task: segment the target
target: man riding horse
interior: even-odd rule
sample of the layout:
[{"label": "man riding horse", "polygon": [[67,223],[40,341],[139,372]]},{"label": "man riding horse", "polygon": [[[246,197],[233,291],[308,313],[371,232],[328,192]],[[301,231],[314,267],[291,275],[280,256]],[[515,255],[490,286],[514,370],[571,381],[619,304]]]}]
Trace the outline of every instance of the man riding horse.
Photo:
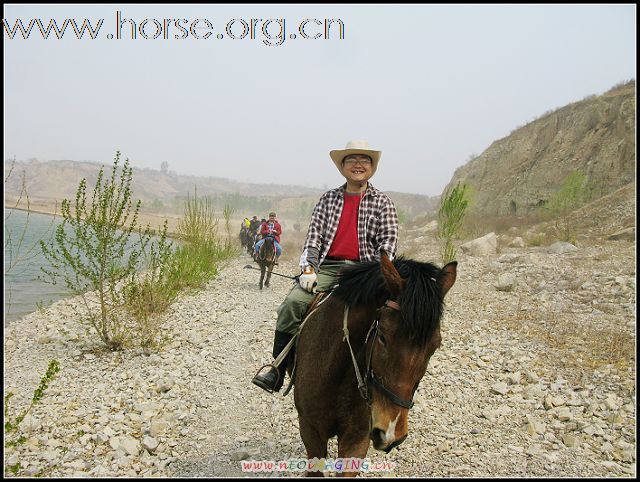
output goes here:
[{"label": "man riding horse", "polygon": [[250,221],[250,223],[249,232],[252,238],[253,239],[254,239],[261,225],[261,221],[256,218],[258,217],[254,215]]},{"label": "man riding horse", "polygon": [[[350,141],[344,149],[330,151],[330,157],[347,182],[341,186],[326,192],[315,205],[300,261],[302,272],[299,278],[299,285],[295,285],[277,310],[278,315],[272,354],[276,359],[297,332],[303,317],[318,290],[323,291],[335,284],[338,272],[343,266],[360,262],[379,260],[381,251],[385,251],[391,260],[395,254],[398,234],[398,219],[395,206],[388,196],[375,188],[367,181],[375,174],[381,155],[381,151],[371,149],[366,141]],[[290,352],[277,369],[273,367],[264,374],[260,373],[252,379],[253,383],[270,392],[280,390],[283,384],[284,370],[294,352]]]},{"label": "man riding horse", "polygon": [[279,243],[282,232],[282,228],[279,222],[277,221],[275,212],[269,212],[269,219],[262,224],[260,228],[261,239],[255,244],[254,253],[254,260],[256,257],[261,247],[264,243],[264,238],[267,236],[271,236],[274,238],[276,250],[276,260],[274,264],[278,266],[278,259],[282,253],[282,249]]}]

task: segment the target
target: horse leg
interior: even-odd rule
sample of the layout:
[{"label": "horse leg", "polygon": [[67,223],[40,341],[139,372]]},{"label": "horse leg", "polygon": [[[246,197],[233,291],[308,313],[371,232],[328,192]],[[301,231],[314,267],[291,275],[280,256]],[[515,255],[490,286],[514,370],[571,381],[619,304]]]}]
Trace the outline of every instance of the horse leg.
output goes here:
[{"label": "horse leg", "polygon": [[273,268],[274,264],[270,264],[267,272],[265,286],[269,287],[271,275]]},{"label": "horse leg", "polygon": [[[353,431],[345,433],[338,437],[338,458],[347,459],[345,458],[364,459],[368,451],[370,441],[368,431]],[[359,469],[355,471],[345,471],[336,473],[336,477],[356,477],[359,473]],[[357,468],[358,466],[345,467],[348,468]]]},{"label": "horse leg", "polygon": [[263,265],[261,265],[261,274],[259,283],[259,287],[262,291],[263,287],[263,282],[265,275],[265,266]]},{"label": "horse leg", "polygon": [[[299,428],[301,436],[307,452],[307,459],[311,460],[312,458],[323,459],[327,457],[327,448],[328,438],[319,434],[303,417],[299,416]],[[324,477],[324,473],[321,469],[316,471],[307,471],[304,476],[311,477]]]}]

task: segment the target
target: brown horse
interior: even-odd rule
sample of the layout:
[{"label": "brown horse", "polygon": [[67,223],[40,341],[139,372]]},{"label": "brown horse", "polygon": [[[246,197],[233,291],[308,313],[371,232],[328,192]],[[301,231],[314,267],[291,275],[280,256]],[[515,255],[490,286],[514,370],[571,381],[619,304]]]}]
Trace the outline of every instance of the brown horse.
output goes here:
[{"label": "brown horse", "polygon": [[[260,289],[263,289],[263,285],[269,287],[270,279],[276,258],[276,249],[273,236],[268,235],[264,238],[264,242],[260,248],[256,257],[256,261],[260,267],[261,273],[259,284]],[[264,278],[266,273],[266,279]]]},{"label": "brown horse", "polygon": [[[375,448],[388,452],[404,441],[408,434],[408,411],[413,405],[413,396],[426,370],[430,357],[441,344],[440,323],[444,296],[455,282],[458,263],[452,262],[440,269],[433,265],[399,257],[391,263],[383,252],[380,262],[369,262],[345,268],[339,276],[339,285],[329,298],[309,317],[297,340],[294,398],[299,417],[300,433],[309,458],[327,458],[327,439],[337,435],[339,458],[365,458],[371,440]],[[315,471],[306,475],[322,476],[323,472]],[[341,475],[358,475],[356,470]]]}]

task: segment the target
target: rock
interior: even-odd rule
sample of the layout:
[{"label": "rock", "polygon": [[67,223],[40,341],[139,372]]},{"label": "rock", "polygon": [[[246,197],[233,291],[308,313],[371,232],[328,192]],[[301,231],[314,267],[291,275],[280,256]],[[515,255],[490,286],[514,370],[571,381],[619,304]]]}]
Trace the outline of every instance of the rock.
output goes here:
[{"label": "rock", "polygon": [[614,450],[614,448],[612,444],[608,442],[604,442],[602,445],[600,450],[604,453],[612,453]]},{"label": "rock", "polygon": [[153,420],[150,425],[149,432],[150,436],[152,437],[156,437],[165,433],[168,427],[168,423],[166,421],[162,420]]},{"label": "rock", "polygon": [[522,237],[516,237],[509,243],[509,247],[523,248],[525,247],[525,243]]},{"label": "rock", "polygon": [[112,449],[116,450],[121,447],[119,446],[121,445],[119,436],[118,438],[116,435],[115,437],[111,437],[109,440],[109,445],[110,445]]},{"label": "rock", "polygon": [[144,436],[142,442],[142,447],[149,452],[152,453],[157,449],[159,444],[158,440],[152,437],[146,436]]},{"label": "rock", "polygon": [[578,248],[572,244],[567,242],[558,241],[546,249],[549,254],[564,254],[569,252],[576,251]]},{"label": "rock", "polygon": [[515,263],[523,260],[523,255],[520,254],[508,253],[501,256],[497,259],[497,262],[507,264],[515,264]]},{"label": "rock", "polygon": [[120,440],[120,445],[129,455],[136,456],[139,454],[140,449],[139,442],[135,439],[129,436],[123,436]]},{"label": "rock", "polygon": [[529,456],[535,456],[539,455],[543,453],[543,451],[542,447],[538,444],[534,444],[527,449],[525,453]]},{"label": "rock", "polygon": [[609,397],[605,399],[604,403],[606,407],[610,410],[615,411],[619,410],[620,408],[619,402],[615,396],[609,396]]},{"label": "rock", "polygon": [[573,420],[573,415],[571,411],[568,407],[562,407],[554,410],[556,410],[556,412],[557,416],[560,421],[569,421]]},{"label": "rock", "polygon": [[159,379],[156,383],[155,390],[160,393],[163,393],[168,391],[174,386],[175,382],[174,378],[172,376],[168,376],[167,378],[160,380]]},{"label": "rock", "polygon": [[503,291],[508,292],[513,291],[516,284],[516,275],[512,273],[503,273],[499,275],[497,283],[495,284],[495,288],[499,291]]},{"label": "rock", "polygon": [[38,431],[42,426],[41,421],[37,418],[30,414],[27,414],[24,418],[19,426],[21,431],[25,433],[30,433]]},{"label": "rock", "polygon": [[570,434],[565,434],[562,439],[564,444],[568,447],[571,448],[575,448],[580,446],[580,443],[578,439],[574,436]]},{"label": "rock", "polygon": [[521,383],[521,379],[522,375],[520,371],[517,371],[517,372],[510,374],[507,376],[507,380],[510,385],[517,385]]},{"label": "rock", "polygon": [[506,395],[507,394],[509,390],[507,384],[504,382],[498,382],[491,387],[491,391],[494,393],[502,395]]},{"label": "rock", "polygon": [[460,245],[460,248],[462,252],[475,256],[482,256],[490,254],[495,254],[497,251],[497,238],[494,232],[491,232],[484,236]]},{"label": "rock", "polygon": [[608,470],[613,472],[618,471],[622,468],[621,467],[620,465],[613,461],[602,461],[601,464],[608,469]]},{"label": "rock", "polygon": [[229,456],[232,461],[236,461],[245,460],[249,458],[249,452],[245,450],[241,450],[234,452]]},{"label": "rock", "polygon": [[629,227],[611,234],[608,238],[610,240],[619,240],[634,241],[636,238],[635,231],[635,227]]}]

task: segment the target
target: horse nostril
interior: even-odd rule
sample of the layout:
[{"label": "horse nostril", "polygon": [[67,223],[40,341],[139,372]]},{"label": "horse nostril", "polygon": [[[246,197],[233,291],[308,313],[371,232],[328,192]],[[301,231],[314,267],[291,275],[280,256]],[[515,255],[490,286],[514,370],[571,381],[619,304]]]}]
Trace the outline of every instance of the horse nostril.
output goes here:
[{"label": "horse nostril", "polygon": [[370,437],[374,444],[374,446],[377,444],[381,444],[383,441],[384,431],[378,428],[374,428],[370,433]]}]

